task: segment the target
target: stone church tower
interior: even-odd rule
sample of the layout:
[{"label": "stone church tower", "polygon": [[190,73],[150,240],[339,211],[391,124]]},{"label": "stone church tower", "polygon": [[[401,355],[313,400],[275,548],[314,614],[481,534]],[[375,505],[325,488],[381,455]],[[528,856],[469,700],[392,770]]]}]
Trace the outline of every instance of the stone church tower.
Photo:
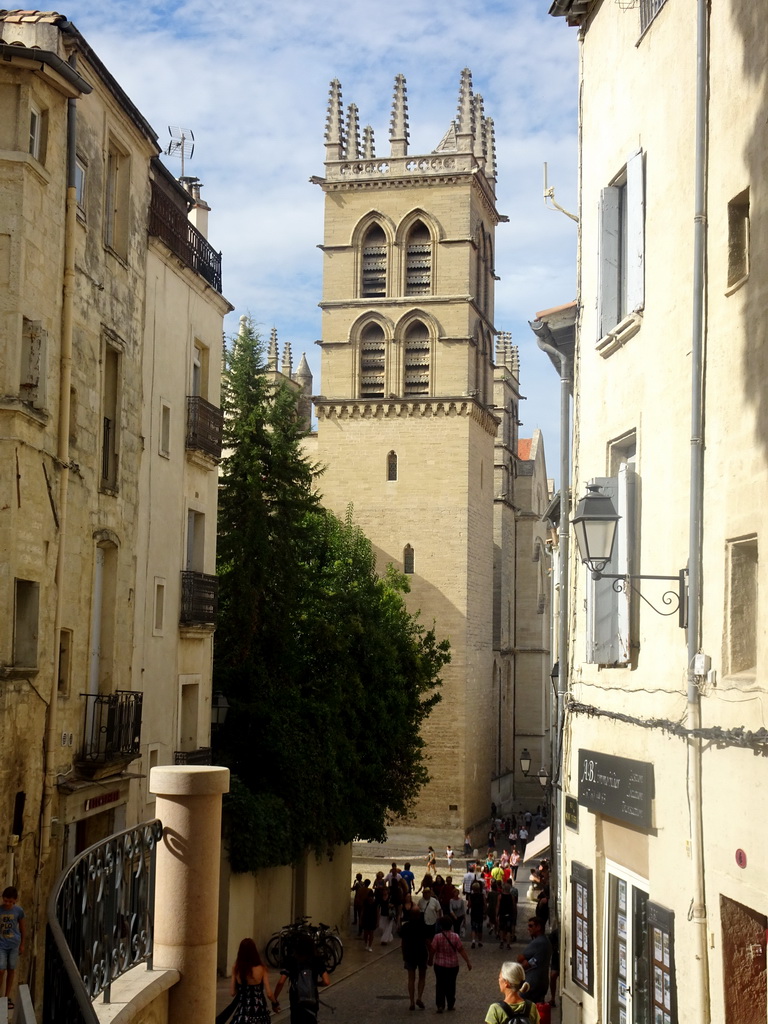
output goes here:
[{"label": "stone church tower", "polygon": [[357,106],[350,104],[344,114],[339,81],[331,83],[325,139],[325,178],[313,178],[325,194],[321,391],[314,399],[318,423],[316,458],[328,468],[319,482],[325,504],[341,515],[352,502],[355,520],[372,540],[381,571],[390,562],[410,576],[409,607],[451,643],[452,659],[443,674],[443,698],[424,728],[432,780],[418,800],[418,822],[457,830],[481,821],[489,814],[492,775],[497,774],[499,706],[494,694],[494,447],[504,410],[494,409],[494,231],[500,218],[495,205],[496,173],[493,122],[484,114],[482,97],[473,92],[471,71],[461,73],[457,116],[435,149],[426,155],[410,155],[405,78],[396,77],[387,156],[376,156],[372,128],[364,127],[361,140]]}]

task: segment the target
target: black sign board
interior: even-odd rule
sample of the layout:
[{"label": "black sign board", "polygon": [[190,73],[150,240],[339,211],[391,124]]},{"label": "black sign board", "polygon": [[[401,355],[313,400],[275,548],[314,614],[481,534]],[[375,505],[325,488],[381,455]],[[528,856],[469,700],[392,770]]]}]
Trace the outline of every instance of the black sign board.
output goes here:
[{"label": "black sign board", "polygon": [[578,806],[578,802],[576,798],[572,796],[565,796],[565,825],[573,830],[578,831],[579,815]]},{"label": "black sign board", "polygon": [[653,764],[582,749],[579,753],[578,778],[578,802],[592,811],[625,821],[641,828],[650,828],[652,824],[652,801],[654,794]]}]

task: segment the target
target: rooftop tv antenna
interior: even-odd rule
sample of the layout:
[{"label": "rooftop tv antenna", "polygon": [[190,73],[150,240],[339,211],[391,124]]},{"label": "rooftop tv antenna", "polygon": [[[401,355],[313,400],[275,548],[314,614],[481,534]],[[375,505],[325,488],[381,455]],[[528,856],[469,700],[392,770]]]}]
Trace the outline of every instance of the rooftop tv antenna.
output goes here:
[{"label": "rooftop tv antenna", "polygon": [[181,177],[185,177],[185,160],[191,160],[194,153],[194,133],[189,129],[169,125],[168,128],[171,140],[166,151],[167,156],[181,157]]}]

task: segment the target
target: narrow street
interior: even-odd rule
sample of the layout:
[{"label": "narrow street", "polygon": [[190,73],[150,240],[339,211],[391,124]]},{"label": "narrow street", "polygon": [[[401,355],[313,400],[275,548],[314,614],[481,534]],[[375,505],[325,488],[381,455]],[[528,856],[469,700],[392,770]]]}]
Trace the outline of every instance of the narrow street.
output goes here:
[{"label": "narrow street", "polygon": [[[410,1011],[407,990],[407,975],[403,967],[399,941],[396,937],[388,947],[380,945],[380,932],[376,934],[372,953],[367,953],[357,936],[357,929],[350,924],[342,935],[345,950],[343,961],[331,977],[331,986],[321,994],[320,1024],[391,1024],[393,1020],[414,1021],[436,1017],[434,974],[429,968],[424,996],[425,1010]],[[512,951],[500,950],[496,940],[486,934],[482,948],[471,949],[468,940],[465,945],[472,967],[470,972],[462,959],[460,963],[455,1013],[444,1015],[450,1024],[482,1024],[490,1004],[500,998],[497,978],[500,966],[507,959],[515,960],[525,947],[522,941],[512,944]],[[424,855],[429,844],[438,854],[438,873],[447,874],[444,852],[446,839],[443,833],[392,829],[387,844],[354,843],[352,877],[358,870],[367,878],[373,878],[377,870],[388,871],[393,859],[401,869],[405,861],[410,861],[418,883],[424,870]],[[520,895],[516,934],[521,939],[526,935],[526,923],[534,908],[526,899],[528,865],[520,871],[517,885]],[[228,979],[219,979],[217,1010],[228,1004]],[[280,1001],[283,1008],[279,1015],[273,1015],[273,1021],[288,1020],[288,999],[285,991]],[[453,873],[454,881],[461,878],[465,870],[465,859],[456,857]],[[447,836],[457,851],[463,849],[462,836]],[[560,1024],[559,1007],[552,1010],[552,1024]]]}]

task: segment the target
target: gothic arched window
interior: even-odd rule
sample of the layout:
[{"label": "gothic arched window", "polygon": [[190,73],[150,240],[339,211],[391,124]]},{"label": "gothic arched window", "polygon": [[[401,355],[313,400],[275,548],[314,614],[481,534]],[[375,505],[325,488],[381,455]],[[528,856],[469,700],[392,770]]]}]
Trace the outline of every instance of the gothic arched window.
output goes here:
[{"label": "gothic arched window", "polygon": [[414,550],[409,543],[404,548],[403,556],[404,574],[414,574]]},{"label": "gothic arched window", "polygon": [[384,397],[385,375],[385,336],[382,327],[377,323],[370,323],[364,327],[360,337],[360,398],[380,398]]},{"label": "gothic arched window", "polygon": [[398,478],[398,458],[395,451],[389,451],[387,458],[387,481],[396,481]]},{"label": "gothic arched window", "polygon": [[414,321],[407,327],[404,340],[404,369],[403,392],[405,396],[428,395],[430,383],[430,337],[428,327],[421,321]]},{"label": "gothic arched window", "polygon": [[411,228],[407,236],[406,253],[405,295],[427,295],[432,293],[432,242],[429,230],[422,221],[417,220]]},{"label": "gothic arched window", "polygon": [[368,230],[364,238],[362,248],[361,273],[361,296],[374,298],[386,296],[387,274],[387,244],[385,232],[379,224],[373,224]]}]

